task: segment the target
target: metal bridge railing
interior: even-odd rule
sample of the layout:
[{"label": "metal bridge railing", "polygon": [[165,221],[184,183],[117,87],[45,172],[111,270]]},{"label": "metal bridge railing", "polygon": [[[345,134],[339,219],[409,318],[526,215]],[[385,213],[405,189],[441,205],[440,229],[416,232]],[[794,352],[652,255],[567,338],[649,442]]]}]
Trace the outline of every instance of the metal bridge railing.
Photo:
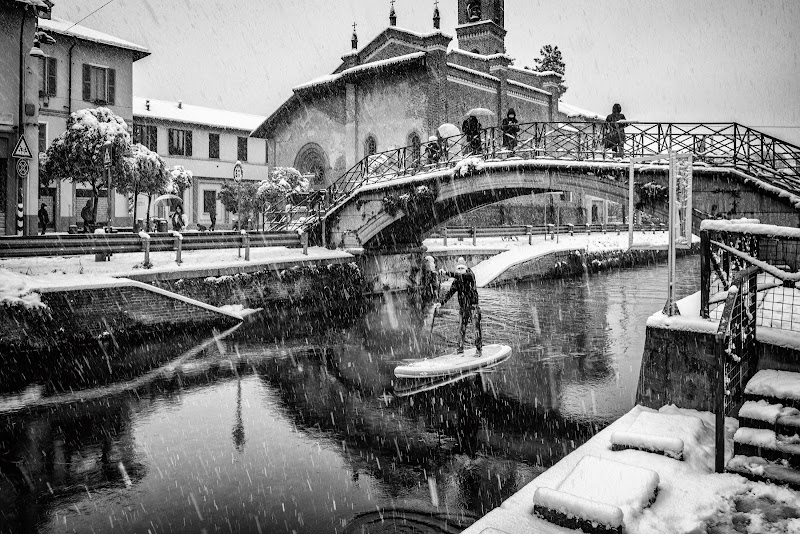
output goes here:
[{"label": "metal bridge railing", "polygon": [[[549,159],[571,161],[605,161],[615,159],[608,139],[616,126],[602,122],[535,122],[519,124],[515,135],[508,137],[500,127],[483,128],[476,136],[462,134],[415,146],[402,147],[367,156],[347,171],[328,188],[324,196],[324,202],[305,200],[293,207],[297,210],[303,209],[312,214],[298,225],[305,227],[317,223],[326,211],[343,201],[353,192],[363,187],[390,182],[399,178],[451,168],[466,158],[473,157],[489,160],[516,158],[527,159]],[[800,148],[737,123],[651,123],[628,121],[617,124],[624,127],[623,153],[625,158],[659,154],[669,150],[691,152],[696,164],[736,169],[783,191],[800,195]],[[311,202],[317,202],[316,208],[312,209]]]}]

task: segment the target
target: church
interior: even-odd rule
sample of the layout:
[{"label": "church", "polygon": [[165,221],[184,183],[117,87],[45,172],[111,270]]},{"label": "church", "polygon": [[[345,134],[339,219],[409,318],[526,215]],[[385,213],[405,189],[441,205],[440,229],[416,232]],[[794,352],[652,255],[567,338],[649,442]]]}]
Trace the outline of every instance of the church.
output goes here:
[{"label": "church", "polygon": [[314,174],[316,188],[326,187],[364,157],[385,150],[424,143],[444,123],[461,124],[467,111],[479,107],[492,110],[497,118],[483,119],[483,127],[498,125],[510,107],[514,109],[519,122],[566,120],[597,120],[596,115],[565,105],[559,106],[563,76],[554,72],[539,72],[515,67],[505,48],[505,19],[504,0],[458,0],[457,43],[451,43],[453,38],[441,32],[439,6],[434,6],[431,33],[420,33],[398,27],[394,5],[390,9],[389,26],[367,44],[360,47],[355,29],[352,36],[352,50],[344,56],[334,72],[294,87],[292,95],[250,135],[266,139],[271,165],[296,167],[303,174]]}]

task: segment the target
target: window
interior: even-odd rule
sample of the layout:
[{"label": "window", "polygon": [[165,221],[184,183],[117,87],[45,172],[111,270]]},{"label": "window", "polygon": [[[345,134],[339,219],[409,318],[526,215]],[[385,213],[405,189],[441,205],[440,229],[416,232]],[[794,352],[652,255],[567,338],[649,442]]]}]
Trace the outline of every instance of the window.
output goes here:
[{"label": "window", "polygon": [[375,138],[372,136],[368,136],[365,142],[365,156],[369,156],[374,155],[377,151],[377,144]]},{"label": "window", "polygon": [[115,70],[104,67],[85,64],[83,66],[83,100],[97,104],[108,104],[113,105],[115,100]]},{"label": "window", "polygon": [[246,162],[248,154],[247,151],[247,137],[237,137],[237,159],[242,162]]},{"label": "window", "polygon": [[169,129],[168,132],[169,145],[168,150],[169,155],[175,155],[192,156],[192,131],[188,130],[174,129]]},{"label": "window", "polygon": [[265,138],[265,164],[268,165],[269,163],[269,140],[266,140]]},{"label": "window", "polygon": [[141,144],[153,152],[158,152],[157,131],[157,127],[152,125],[140,125],[134,124],[133,135],[133,142]]},{"label": "window", "polygon": [[216,195],[215,191],[211,190],[204,190],[203,193],[203,213],[216,213]]},{"label": "window", "polygon": [[46,151],[47,147],[47,123],[38,123],[38,151],[41,153]]},{"label": "window", "polygon": [[40,58],[40,69],[39,92],[39,97],[50,96],[56,96],[57,72],[57,67],[56,58],[50,57]]},{"label": "window", "polygon": [[209,133],[209,152],[208,157],[211,159],[220,159],[219,143],[220,139],[219,134]]}]

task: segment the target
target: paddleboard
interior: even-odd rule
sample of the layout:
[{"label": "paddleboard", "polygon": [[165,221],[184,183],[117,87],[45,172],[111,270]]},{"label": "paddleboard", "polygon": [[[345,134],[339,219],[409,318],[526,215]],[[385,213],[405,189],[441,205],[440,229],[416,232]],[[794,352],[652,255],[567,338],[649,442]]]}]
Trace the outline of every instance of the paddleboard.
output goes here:
[{"label": "paddleboard", "polygon": [[511,354],[511,348],[506,345],[492,344],[483,346],[482,354],[478,355],[475,348],[470,348],[461,353],[452,353],[429,359],[420,360],[397,366],[394,371],[395,376],[399,378],[424,378],[441,377],[462,374],[495,366],[509,358]]}]

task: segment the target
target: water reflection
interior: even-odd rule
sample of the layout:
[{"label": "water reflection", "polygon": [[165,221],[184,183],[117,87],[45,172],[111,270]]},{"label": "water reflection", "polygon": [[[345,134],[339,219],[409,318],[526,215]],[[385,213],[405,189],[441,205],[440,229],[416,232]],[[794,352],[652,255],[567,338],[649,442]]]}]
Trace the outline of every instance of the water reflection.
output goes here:
[{"label": "water reflection", "polygon": [[[38,363],[35,356],[5,365],[2,386],[6,394],[0,401],[0,531],[173,531],[352,532],[389,530],[394,521],[420,532],[457,532],[491,509],[632,405],[644,339],[644,318],[662,305],[664,266],[583,278],[480,291],[486,341],[514,346],[514,357],[492,372],[466,375],[449,383],[410,383],[396,380],[392,371],[400,360],[440,354],[455,345],[459,319],[454,311],[438,319],[432,336],[423,313],[396,294],[374,302],[366,312],[304,322],[266,317],[230,332],[156,340],[135,347],[83,349]],[[681,268],[694,269],[691,258]]]}]

